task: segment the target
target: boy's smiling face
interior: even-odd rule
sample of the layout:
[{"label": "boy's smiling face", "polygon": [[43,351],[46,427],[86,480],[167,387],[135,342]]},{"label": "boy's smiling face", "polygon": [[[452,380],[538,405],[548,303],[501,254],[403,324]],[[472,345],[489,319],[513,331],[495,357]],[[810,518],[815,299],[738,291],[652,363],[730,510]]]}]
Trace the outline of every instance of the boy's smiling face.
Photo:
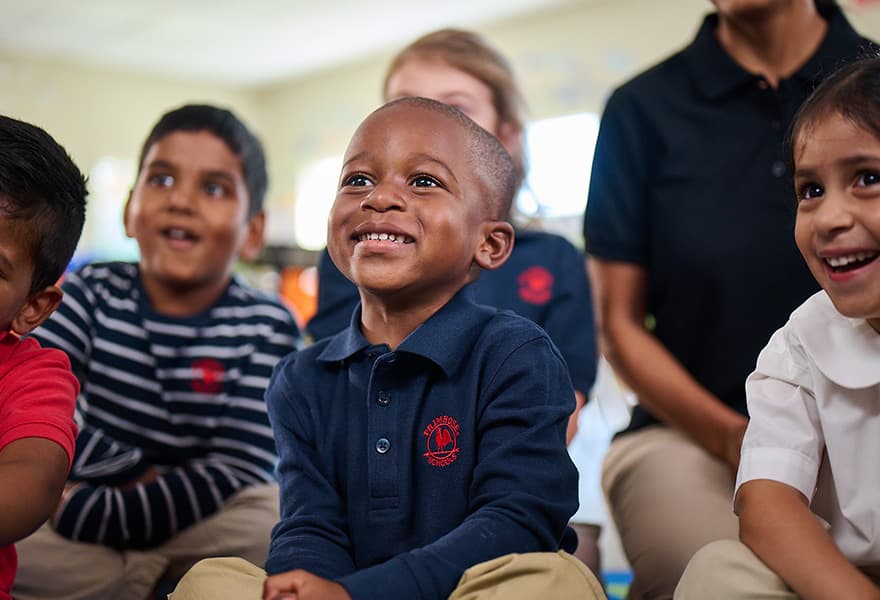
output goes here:
[{"label": "boy's smiling face", "polygon": [[486,185],[477,174],[467,130],[449,116],[418,106],[399,104],[373,113],[357,130],[347,150],[335,202],[329,217],[328,249],[333,260],[343,273],[365,292],[378,297],[396,297],[413,304],[424,304],[447,299],[478,275],[479,266],[494,267],[485,263],[486,238],[497,224],[489,213]]},{"label": "boy's smiling face", "polygon": [[880,141],[873,134],[835,112],[802,129],[795,146],[795,185],[798,201],[795,235],[796,242],[812,273],[841,313],[850,317],[867,319],[874,329],[880,331],[880,215]]},{"label": "boy's smiling face", "polygon": [[141,272],[145,286],[157,309],[179,293],[202,289],[212,302],[227,285],[236,258],[240,255],[256,254],[262,243],[262,212],[248,219],[249,199],[240,161],[224,141],[208,131],[176,131],[161,138],[148,150],[125,211],[126,233],[137,240],[141,256]]}]

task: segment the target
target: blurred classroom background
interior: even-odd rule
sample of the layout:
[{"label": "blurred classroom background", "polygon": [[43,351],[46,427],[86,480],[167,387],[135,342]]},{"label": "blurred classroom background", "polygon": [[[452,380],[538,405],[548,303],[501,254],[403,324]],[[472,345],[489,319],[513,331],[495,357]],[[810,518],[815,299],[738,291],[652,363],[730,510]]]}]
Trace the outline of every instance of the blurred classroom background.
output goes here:
[{"label": "blurred classroom background", "polygon": [[[325,240],[326,216],[333,199],[342,153],[355,126],[381,102],[380,85],[390,57],[406,43],[429,31],[450,25],[480,31],[509,58],[525,92],[529,111],[530,180],[518,202],[520,211],[532,217],[536,226],[562,233],[578,246],[599,114],[611,88],[690,42],[711,3],[707,0],[408,0],[323,0],[254,0],[242,2],[154,0],[148,3],[125,0],[0,0],[0,112],[43,126],[65,146],[90,179],[91,196],[85,232],[74,261],[80,263],[98,259],[135,259],[136,247],[121,229],[121,211],[135,174],[137,156],[148,129],[164,111],[187,102],[207,102],[232,108],[260,135],[268,154],[270,185],[267,201],[268,245],[259,264],[242,266],[247,278],[264,290],[282,295],[302,323],[315,311],[316,276],[313,267]],[[627,421],[618,390],[607,377],[582,427],[600,427],[600,439]],[[880,2],[876,0],[841,0],[841,4],[855,28],[868,37],[880,40]],[[627,570],[609,526],[602,544],[611,597],[617,596],[613,574]],[[597,519],[605,518],[600,493],[596,489]]]},{"label": "blurred classroom background", "polygon": [[[89,217],[75,261],[136,257],[136,247],[121,229],[121,210],[134,177],[136,158],[146,132],[162,112],[189,101],[204,101],[232,108],[261,136],[269,158],[268,244],[260,265],[248,265],[250,279],[266,290],[280,290],[302,322],[314,311],[315,278],[311,268],[325,240],[325,219],[332,201],[342,153],[357,123],[381,102],[380,87],[385,68],[394,52],[423,33],[448,25],[480,31],[509,58],[525,92],[529,111],[530,182],[518,201],[521,212],[532,217],[536,226],[562,233],[578,246],[594,141],[604,100],[615,85],[688,43],[711,6],[709,0],[449,0],[445,2],[382,0],[366,3],[349,0],[253,0],[249,2],[89,0],[68,3],[60,0],[0,1],[0,112],[42,125],[65,146],[91,180]],[[880,2],[874,0],[842,0],[853,26],[869,37],[880,40]]]}]

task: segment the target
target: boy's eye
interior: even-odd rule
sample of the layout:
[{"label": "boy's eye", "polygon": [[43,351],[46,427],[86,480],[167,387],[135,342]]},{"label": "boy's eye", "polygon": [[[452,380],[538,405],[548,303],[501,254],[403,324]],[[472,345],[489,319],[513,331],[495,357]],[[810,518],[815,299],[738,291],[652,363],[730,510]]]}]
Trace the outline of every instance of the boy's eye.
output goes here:
[{"label": "boy's eye", "polygon": [[438,180],[431,176],[423,174],[414,177],[411,182],[413,186],[418,187],[440,187],[440,184]]},{"label": "boy's eye", "polygon": [[227,191],[225,186],[218,183],[213,182],[209,182],[205,184],[204,189],[205,193],[213,197],[221,197],[225,196]]},{"label": "boy's eye", "polygon": [[147,182],[152,186],[165,188],[170,187],[174,184],[174,180],[173,176],[166,174],[153,174],[148,177]]},{"label": "boy's eye", "polygon": [[359,173],[355,173],[344,178],[342,184],[344,186],[348,186],[361,187],[369,185],[371,183],[369,179],[364,175]]},{"label": "boy's eye", "polygon": [[822,187],[815,183],[807,183],[802,185],[798,189],[798,198],[804,200],[820,197],[825,193]]},{"label": "boy's eye", "polygon": [[867,171],[859,174],[856,181],[856,185],[861,187],[865,187],[874,185],[880,183],[880,173]]}]

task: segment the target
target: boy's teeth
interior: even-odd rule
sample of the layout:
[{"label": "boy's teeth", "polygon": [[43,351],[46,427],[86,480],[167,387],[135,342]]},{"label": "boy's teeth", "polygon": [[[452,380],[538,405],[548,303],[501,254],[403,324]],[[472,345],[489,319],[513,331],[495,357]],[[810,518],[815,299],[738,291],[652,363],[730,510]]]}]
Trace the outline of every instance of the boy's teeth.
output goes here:
[{"label": "boy's teeth", "polygon": [[397,243],[406,243],[412,241],[406,236],[383,232],[381,233],[373,233],[363,234],[358,237],[359,241],[373,240],[382,241],[389,241]]},{"label": "boy's teeth", "polygon": [[826,258],[826,262],[832,267],[836,268],[845,266],[852,263],[863,261],[870,258],[874,258],[877,254],[874,252],[860,252],[849,255]]},{"label": "boy's teeth", "polygon": [[177,240],[184,240],[188,237],[186,231],[179,229],[169,229],[167,232],[168,237]]}]

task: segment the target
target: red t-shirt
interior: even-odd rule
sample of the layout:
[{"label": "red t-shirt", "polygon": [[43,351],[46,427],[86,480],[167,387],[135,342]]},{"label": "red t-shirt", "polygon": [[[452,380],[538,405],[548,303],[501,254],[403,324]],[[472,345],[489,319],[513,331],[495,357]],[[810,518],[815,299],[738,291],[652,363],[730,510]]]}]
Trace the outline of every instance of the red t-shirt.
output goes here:
[{"label": "red t-shirt", "polygon": [[[38,437],[51,440],[59,444],[68,454],[69,464],[72,464],[77,430],[73,418],[76,399],[79,388],[78,382],[71,372],[70,364],[66,354],[56,349],[43,349],[35,339],[20,339],[7,332],[0,332],[0,450],[13,441],[28,437]],[[17,565],[17,560],[14,545],[0,546],[0,600],[9,600]]]}]

